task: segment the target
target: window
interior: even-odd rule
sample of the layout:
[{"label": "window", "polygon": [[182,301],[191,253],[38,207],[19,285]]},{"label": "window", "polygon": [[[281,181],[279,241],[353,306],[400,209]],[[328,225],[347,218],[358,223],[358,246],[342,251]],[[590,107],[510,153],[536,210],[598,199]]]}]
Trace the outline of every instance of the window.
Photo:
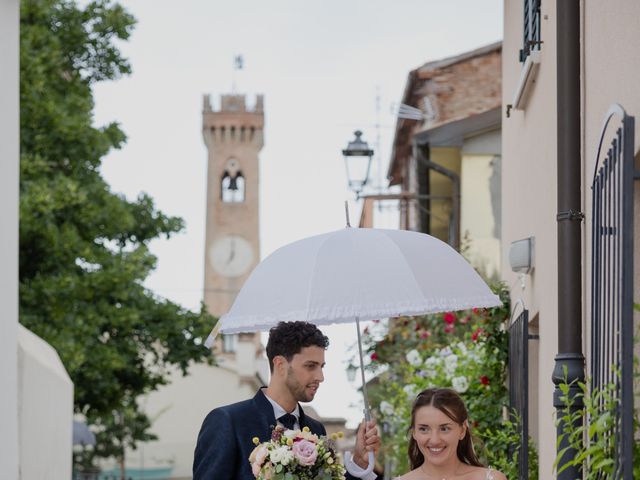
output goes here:
[{"label": "window", "polygon": [[520,50],[519,55],[520,62],[524,62],[531,51],[540,49],[541,42],[540,38],[540,22],[541,0],[524,0],[524,17],[523,40],[523,49]]},{"label": "window", "polygon": [[239,162],[234,158],[230,158],[226,163],[221,178],[221,198],[223,203],[242,203],[245,199],[245,178],[240,168]]},{"label": "window", "polygon": [[222,200],[225,203],[240,203],[244,201],[245,195],[245,181],[244,177],[240,171],[236,172],[236,174],[232,176],[228,171],[224,171],[222,178],[221,190]]},{"label": "window", "polygon": [[223,343],[222,348],[223,346],[223,352],[228,353],[232,353],[236,352],[237,346],[237,335],[233,334],[228,334],[230,335],[223,335]]}]

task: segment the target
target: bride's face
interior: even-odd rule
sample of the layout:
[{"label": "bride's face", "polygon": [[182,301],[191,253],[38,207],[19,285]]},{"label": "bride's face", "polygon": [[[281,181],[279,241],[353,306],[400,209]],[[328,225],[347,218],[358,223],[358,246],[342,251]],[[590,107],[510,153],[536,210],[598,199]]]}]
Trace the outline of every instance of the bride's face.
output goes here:
[{"label": "bride's face", "polygon": [[432,406],[423,406],[416,411],[412,435],[425,459],[426,463],[440,466],[456,461],[457,457],[456,451],[459,441],[463,439],[465,435],[465,427],[455,422],[444,413],[438,409]]}]

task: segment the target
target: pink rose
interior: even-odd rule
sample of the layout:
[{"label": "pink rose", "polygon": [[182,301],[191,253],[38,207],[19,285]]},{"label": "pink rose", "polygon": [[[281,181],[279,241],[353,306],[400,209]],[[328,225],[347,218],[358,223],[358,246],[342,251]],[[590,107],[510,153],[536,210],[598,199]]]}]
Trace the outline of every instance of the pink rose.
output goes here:
[{"label": "pink rose", "polygon": [[261,444],[261,445],[256,446],[250,455],[249,460],[250,462],[261,466],[268,454],[268,450],[265,445]]},{"label": "pink rose", "polygon": [[307,440],[301,440],[294,443],[292,450],[294,456],[300,464],[306,466],[315,464],[317,457],[317,450],[315,444]]}]

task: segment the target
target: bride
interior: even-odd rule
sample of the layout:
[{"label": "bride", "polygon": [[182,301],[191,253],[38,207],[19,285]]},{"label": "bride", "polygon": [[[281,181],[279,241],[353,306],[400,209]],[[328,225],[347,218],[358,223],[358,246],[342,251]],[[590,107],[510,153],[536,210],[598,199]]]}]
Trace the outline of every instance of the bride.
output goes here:
[{"label": "bride", "polygon": [[507,480],[505,475],[481,464],[475,453],[469,428],[467,411],[463,401],[455,391],[447,388],[432,388],[422,391],[416,398],[412,407],[410,431],[411,435],[408,448],[409,457],[412,470],[396,480]]}]

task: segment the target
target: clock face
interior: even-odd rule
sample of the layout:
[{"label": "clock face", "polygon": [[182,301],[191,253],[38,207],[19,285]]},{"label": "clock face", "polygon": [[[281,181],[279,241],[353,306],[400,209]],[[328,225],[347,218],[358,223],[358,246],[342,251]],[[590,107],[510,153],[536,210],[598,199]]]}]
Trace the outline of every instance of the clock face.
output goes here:
[{"label": "clock face", "polygon": [[254,261],[254,255],[252,246],[247,240],[240,236],[236,235],[227,235],[216,240],[210,248],[209,253],[209,260],[214,270],[219,274],[228,277],[237,277],[246,273],[252,265]]}]

